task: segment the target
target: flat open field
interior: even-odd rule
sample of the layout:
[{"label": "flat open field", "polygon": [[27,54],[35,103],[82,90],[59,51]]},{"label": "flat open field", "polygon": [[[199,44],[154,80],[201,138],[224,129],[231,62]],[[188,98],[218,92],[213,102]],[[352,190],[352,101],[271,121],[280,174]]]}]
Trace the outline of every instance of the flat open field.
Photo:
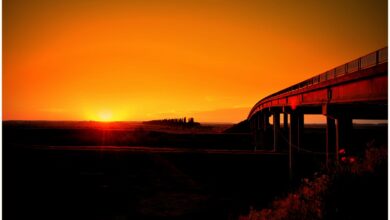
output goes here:
[{"label": "flat open field", "polygon": [[247,211],[250,204],[264,205],[274,196],[287,186],[287,170],[285,165],[286,159],[285,155],[216,153],[200,152],[171,152],[135,151],[111,149],[79,150],[60,150],[26,149],[14,154],[7,153],[5,160],[4,181],[4,214],[11,219],[122,219],[204,219],[208,217],[213,217],[217,219],[228,219],[229,215],[235,215]]},{"label": "flat open field", "polygon": [[[231,219],[248,212],[250,206],[257,208],[265,207],[277,196],[282,196],[289,188],[287,158],[286,153],[272,153],[264,151],[254,152],[250,144],[250,134],[224,134],[221,127],[207,127],[190,130],[180,130],[150,127],[140,125],[124,127],[119,126],[105,127],[88,124],[63,124],[6,122],[3,128],[3,189],[4,219]],[[296,159],[297,175],[309,175],[318,168],[323,155],[301,155]],[[323,128],[312,128],[307,131],[314,138],[321,137]],[[380,137],[384,136],[378,131],[387,130],[382,127],[371,133]],[[356,128],[357,133],[367,133]],[[370,138],[366,135],[360,139]]]}]

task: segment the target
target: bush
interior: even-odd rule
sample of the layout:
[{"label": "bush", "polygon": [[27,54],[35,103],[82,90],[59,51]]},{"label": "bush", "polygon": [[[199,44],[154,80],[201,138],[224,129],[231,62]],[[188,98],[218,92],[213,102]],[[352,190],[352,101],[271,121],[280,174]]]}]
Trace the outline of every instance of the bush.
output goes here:
[{"label": "bush", "polygon": [[[266,209],[258,210],[251,209],[248,216],[241,216],[239,220],[282,220],[286,219],[297,220],[310,220],[323,219],[326,207],[325,206],[327,196],[330,192],[329,188],[341,183],[340,182],[342,176],[363,176],[367,174],[373,174],[377,172],[383,172],[382,168],[387,169],[387,146],[375,147],[374,141],[367,145],[363,158],[360,159],[354,156],[341,156],[339,165],[333,170],[321,175],[316,174],[312,180],[306,178],[302,180],[301,186],[293,193],[288,194],[285,198],[275,200],[272,204],[270,208]],[[343,196],[338,194],[332,196]]]}]

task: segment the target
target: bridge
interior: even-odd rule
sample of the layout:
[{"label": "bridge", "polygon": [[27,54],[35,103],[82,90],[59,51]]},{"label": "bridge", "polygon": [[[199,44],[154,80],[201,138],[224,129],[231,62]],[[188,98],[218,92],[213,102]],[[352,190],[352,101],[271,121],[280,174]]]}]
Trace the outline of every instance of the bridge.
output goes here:
[{"label": "bridge", "polygon": [[[318,114],[326,116],[326,163],[328,166],[329,160],[329,155],[335,155],[335,161],[339,161],[339,149],[347,149],[349,141],[351,140],[352,122],[353,119],[387,119],[388,81],[388,48],[386,47],[332,69],[270,95],[257,102],[251,110],[247,118],[250,124],[254,139],[255,149],[266,146],[273,146],[273,151],[280,151],[281,146],[280,139],[282,134],[287,134],[288,138],[288,146],[290,169],[291,172],[293,151],[299,151],[303,141],[304,118],[304,114]],[[281,131],[281,114],[283,114],[283,131]],[[271,115],[273,120],[272,127],[269,121]],[[271,141],[268,137],[273,137]]]}]

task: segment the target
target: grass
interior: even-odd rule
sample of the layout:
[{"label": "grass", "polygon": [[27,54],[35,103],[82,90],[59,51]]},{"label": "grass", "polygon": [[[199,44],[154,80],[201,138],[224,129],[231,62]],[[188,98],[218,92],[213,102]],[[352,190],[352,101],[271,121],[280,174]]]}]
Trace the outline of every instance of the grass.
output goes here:
[{"label": "grass", "polygon": [[337,219],[387,219],[387,146],[376,146],[375,141],[368,144],[363,156],[361,158],[351,155],[347,155],[343,149],[339,152],[343,154],[338,165],[332,169],[322,174],[315,174],[312,179],[304,178],[297,190],[288,194],[286,197],[277,199],[273,201],[269,208],[259,210],[251,209],[249,215],[240,217],[240,220],[282,220],[289,219],[296,220]]}]

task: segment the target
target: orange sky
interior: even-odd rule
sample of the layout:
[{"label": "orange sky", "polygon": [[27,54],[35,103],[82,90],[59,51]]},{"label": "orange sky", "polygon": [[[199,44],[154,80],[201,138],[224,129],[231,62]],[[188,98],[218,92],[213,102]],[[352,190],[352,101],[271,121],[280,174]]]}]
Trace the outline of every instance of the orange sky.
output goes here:
[{"label": "orange sky", "polygon": [[264,96],[387,45],[387,1],[357,0],[309,1],[230,1],[184,1],[66,0],[3,0],[3,120],[145,120],[169,117],[194,116],[197,121],[218,122],[237,122],[245,119],[251,107]]}]

